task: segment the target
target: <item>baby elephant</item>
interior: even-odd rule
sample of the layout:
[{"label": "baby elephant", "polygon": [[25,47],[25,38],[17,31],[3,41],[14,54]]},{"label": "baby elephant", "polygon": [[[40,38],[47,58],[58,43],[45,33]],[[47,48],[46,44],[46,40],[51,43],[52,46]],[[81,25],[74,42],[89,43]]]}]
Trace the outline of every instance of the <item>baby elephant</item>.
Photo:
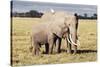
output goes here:
[{"label": "baby elephant", "polygon": [[[40,24],[36,26],[34,26],[32,36],[32,42],[33,40],[32,45],[34,47],[33,51],[33,55],[39,55],[39,53],[41,45],[45,45],[45,51],[47,54],[51,54],[53,51],[53,45],[55,44],[56,40],[54,40],[58,38],[57,37],[59,38],[59,36],[58,36],[54,33],[53,32],[52,30],[56,28],[49,27],[48,24]],[[59,32],[62,37],[67,37],[65,36],[68,30],[68,28],[66,27],[61,28],[61,31]]]}]

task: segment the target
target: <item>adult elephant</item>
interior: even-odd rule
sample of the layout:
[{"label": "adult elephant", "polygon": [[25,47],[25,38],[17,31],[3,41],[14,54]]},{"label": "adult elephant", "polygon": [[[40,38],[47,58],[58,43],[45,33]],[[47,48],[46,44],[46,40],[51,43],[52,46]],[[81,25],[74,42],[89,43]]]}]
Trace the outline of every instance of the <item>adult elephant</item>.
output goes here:
[{"label": "adult elephant", "polygon": [[[68,33],[68,26],[65,26],[67,25],[60,22],[59,21],[59,25],[55,25],[54,23],[48,22],[44,22],[46,23],[42,23],[35,25],[34,24],[32,31],[33,29],[32,38],[32,43],[33,55],[39,55],[39,53],[41,45],[45,45],[45,50],[47,54],[51,54],[53,51],[53,47],[57,39],[60,40],[60,37],[61,38],[65,38],[66,36],[67,31]],[[60,42],[62,41],[58,41]],[[34,46],[34,50],[33,48]]]},{"label": "adult elephant", "polygon": [[[66,40],[68,44],[67,43],[68,48],[67,52],[70,53],[71,53],[72,47],[73,46],[74,53],[78,52],[77,51],[77,44],[78,46],[77,42],[78,38],[77,36],[78,22],[78,17],[76,13],[75,14],[67,13],[69,12],[56,11],[58,12],[50,13],[45,13],[42,17],[41,19],[44,21],[52,23],[51,24],[51,28],[54,28],[52,29],[52,33],[53,33],[59,38],[56,39],[58,43],[56,44],[59,45],[58,50],[58,52],[60,52],[61,40],[62,38],[59,33],[60,31],[60,29],[63,25],[68,26],[68,30],[67,34],[68,32],[66,39]],[[55,27],[59,27],[59,31],[58,28]]]}]

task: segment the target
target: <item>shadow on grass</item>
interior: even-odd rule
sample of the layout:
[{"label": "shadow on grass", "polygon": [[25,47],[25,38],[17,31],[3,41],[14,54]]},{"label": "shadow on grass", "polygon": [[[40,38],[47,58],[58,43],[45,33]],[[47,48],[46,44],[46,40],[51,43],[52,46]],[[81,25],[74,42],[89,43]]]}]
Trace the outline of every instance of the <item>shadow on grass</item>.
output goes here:
[{"label": "shadow on grass", "polygon": [[[77,50],[77,54],[86,53],[97,53],[97,50]],[[63,52],[67,52],[67,50],[61,49],[61,54]],[[75,50],[70,51],[73,53],[74,51]]]},{"label": "shadow on grass", "polygon": [[84,53],[97,53],[97,50],[77,50],[78,55],[79,54]]},{"label": "shadow on grass", "polygon": [[[97,53],[97,50],[77,50],[77,54],[88,53]],[[67,54],[67,50],[63,49],[61,49],[60,53],[66,52]],[[73,55],[74,51],[74,50],[72,50],[71,52]],[[42,54],[48,54],[44,52],[43,52]]]}]

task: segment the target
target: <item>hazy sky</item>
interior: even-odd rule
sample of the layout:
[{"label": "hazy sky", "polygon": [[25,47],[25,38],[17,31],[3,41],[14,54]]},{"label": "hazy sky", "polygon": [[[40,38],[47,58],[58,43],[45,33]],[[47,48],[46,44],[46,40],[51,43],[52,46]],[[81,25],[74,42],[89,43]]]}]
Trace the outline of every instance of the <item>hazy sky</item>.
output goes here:
[{"label": "hazy sky", "polygon": [[50,11],[51,8],[55,10],[56,12],[57,10],[70,12],[77,13],[83,15],[85,13],[89,14],[87,15],[89,16],[94,15],[92,14],[97,13],[97,6],[95,5],[83,5],[73,4],[69,4],[65,3],[67,4],[55,3],[46,3],[40,2],[26,1],[17,1],[13,0],[13,3],[12,7],[13,7],[12,11],[15,12],[15,11],[18,12],[25,12],[31,10],[36,10],[40,12],[49,11]]}]

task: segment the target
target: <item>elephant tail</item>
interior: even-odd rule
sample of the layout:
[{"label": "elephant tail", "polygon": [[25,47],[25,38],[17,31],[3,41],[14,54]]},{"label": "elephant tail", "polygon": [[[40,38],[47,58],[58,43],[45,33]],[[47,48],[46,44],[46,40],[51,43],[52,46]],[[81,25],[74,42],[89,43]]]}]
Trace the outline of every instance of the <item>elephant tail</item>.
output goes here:
[{"label": "elephant tail", "polygon": [[29,48],[30,52],[32,52],[33,46],[33,40],[31,35],[30,38],[30,44],[31,46]]}]

